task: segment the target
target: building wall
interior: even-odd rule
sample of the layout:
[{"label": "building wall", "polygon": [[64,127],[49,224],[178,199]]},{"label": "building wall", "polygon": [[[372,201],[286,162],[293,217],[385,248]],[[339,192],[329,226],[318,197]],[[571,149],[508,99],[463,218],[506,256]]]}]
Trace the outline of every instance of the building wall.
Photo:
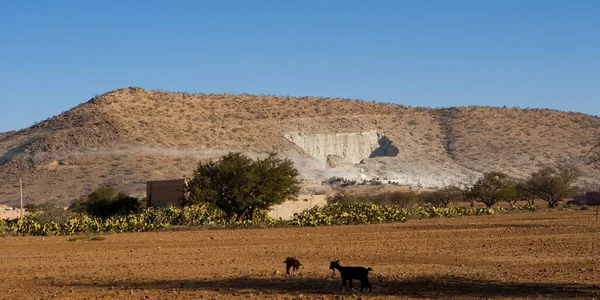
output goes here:
[{"label": "building wall", "polygon": [[304,210],[312,208],[316,206],[323,206],[327,203],[325,195],[299,195],[297,200],[289,200],[281,204],[273,206],[268,215],[272,218],[277,219],[288,220],[292,219],[294,213],[301,212]]},{"label": "building wall", "polygon": [[587,192],[585,195],[585,199],[586,205],[600,205],[600,192]]},{"label": "building wall", "polygon": [[20,210],[3,210],[1,211],[0,212],[0,220],[5,219],[13,219],[20,218],[21,214],[20,215]]},{"label": "building wall", "polygon": [[0,220],[5,219],[12,219],[19,218],[21,215],[21,210],[19,209],[13,208],[6,205],[0,204]]},{"label": "building wall", "polygon": [[149,181],[148,180],[147,185],[146,199],[149,206],[165,207],[168,206],[178,207],[182,207],[181,198],[183,195],[185,187],[185,179],[177,179],[175,180]]}]

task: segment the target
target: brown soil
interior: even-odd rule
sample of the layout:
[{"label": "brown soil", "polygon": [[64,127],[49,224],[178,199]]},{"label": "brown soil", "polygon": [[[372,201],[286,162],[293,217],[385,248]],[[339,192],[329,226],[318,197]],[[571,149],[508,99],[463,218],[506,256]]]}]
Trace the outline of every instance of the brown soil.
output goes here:
[{"label": "brown soil", "polygon": [[[73,242],[71,237],[8,237],[0,239],[2,252],[0,294],[1,299],[66,299],[114,298],[123,299],[194,299],[204,298],[275,299],[342,299],[339,272],[332,276],[328,266],[330,259],[340,259],[343,265],[361,265],[373,268],[370,277],[373,287],[372,299],[409,299],[440,298],[480,299],[485,298],[524,299],[528,298],[557,299],[577,298],[588,299],[600,297],[599,221],[595,221],[595,210],[581,211],[574,210],[429,220],[414,220],[401,224],[299,228],[164,232],[100,235],[104,240],[94,241],[83,237]],[[305,265],[300,276],[284,277],[284,258],[293,255]],[[360,298],[366,295],[347,293],[343,298]]]}]

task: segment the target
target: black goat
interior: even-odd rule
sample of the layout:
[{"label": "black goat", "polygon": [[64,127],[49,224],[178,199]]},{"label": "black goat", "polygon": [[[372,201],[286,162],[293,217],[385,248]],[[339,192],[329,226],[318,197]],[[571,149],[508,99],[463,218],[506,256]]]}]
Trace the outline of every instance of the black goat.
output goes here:
[{"label": "black goat", "polygon": [[339,264],[339,260],[330,262],[330,268],[334,273],[336,268],[340,272],[342,279],[342,290],[344,293],[345,289],[346,281],[349,281],[349,286],[352,290],[353,286],[352,285],[352,280],[356,279],[360,280],[361,284],[360,292],[362,292],[365,287],[369,287],[369,294],[372,290],[371,285],[368,280],[368,273],[372,270],[371,268],[357,267],[344,267]]},{"label": "black goat", "polygon": [[287,257],[285,261],[284,262],[286,265],[286,275],[289,275],[290,268],[292,268],[292,275],[295,275],[295,272],[303,265],[295,258],[291,257]]}]

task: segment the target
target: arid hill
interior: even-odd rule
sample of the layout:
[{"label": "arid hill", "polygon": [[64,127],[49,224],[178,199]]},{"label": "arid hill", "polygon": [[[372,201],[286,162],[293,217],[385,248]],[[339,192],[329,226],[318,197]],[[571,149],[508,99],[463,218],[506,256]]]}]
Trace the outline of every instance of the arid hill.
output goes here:
[{"label": "arid hill", "polygon": [[496,170],[518,177],[523,177],[543,166],[567,163],[580,167],[586,173],[580,184],[592,187],[600,184],[600,171],[585,165],[587,153],[600,135],[600,118],[583,114],[548,110],[478,107],[427,109],[343,99],[246,95],[168,93],[131,87],[106,93],[61,114],[19,131],[0,133],[0,203],[16,204],[18,199],[18,178],[23,177],[25,203],[36,203],[53,200],[65,203],[89,192],[100,185],[111,185],[138,196],[145,195],[145,181],[190,176],[200,159],[215,158],[229,151],[242,151],[254,156],[273,150],[294,160],[306,179],[307,189],[318,189],[320,180],[332,176],[343,176],[351,179],[374,178],[412,186],[435,187],[451,184],[470,184],[483,172]]}]

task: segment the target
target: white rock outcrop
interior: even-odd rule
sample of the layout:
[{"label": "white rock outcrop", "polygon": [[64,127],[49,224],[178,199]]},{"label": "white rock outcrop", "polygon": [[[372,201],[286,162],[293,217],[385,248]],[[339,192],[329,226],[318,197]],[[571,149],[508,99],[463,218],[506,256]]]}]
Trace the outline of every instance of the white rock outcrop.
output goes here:
[{"label": "white rock outcrop", "polygon": [[[333,155],[337,156],[353,164],[357,164],[362,160],[373,156],[376,151],[386,156],[393,156],[397,155],[398,151],[384,135],[371,131],[373,132],[351,133],[330,133],[332,134],[294,132],[286,134],[285,138],[295,144],[308,154],[313,157],[325,162],[328,156]],[[388,151],[387,147],[392,147],[396,150]],[[386,148],[381,151],[382,147]]]}]

